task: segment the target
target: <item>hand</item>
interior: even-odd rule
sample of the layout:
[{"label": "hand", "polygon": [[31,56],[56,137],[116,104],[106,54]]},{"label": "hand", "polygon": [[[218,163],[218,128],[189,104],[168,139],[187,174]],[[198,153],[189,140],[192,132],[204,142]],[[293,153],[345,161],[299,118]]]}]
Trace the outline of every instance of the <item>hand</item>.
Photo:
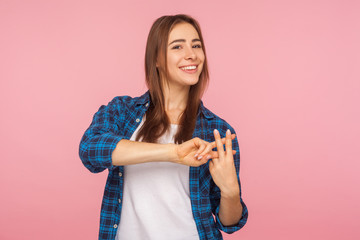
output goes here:
[{"label": "hand", "polygon": [[[179,145],[175,145],[176,153],[178,157],[177,163],[183,164],[185,165],[197,167],[201,165],[206,163],[210,158],[215,158],[219,157],[218,151],[212,151],[212,149],[216,147],[215,141],[210,143],[199,138],[194,138]],[[224,144],[225,142],[225,138],[218,140]],[[235,134],[230,136],[230,140],[235,138]],[[237,153],[233,150],[233,154]]]},{"label": "hand", "polygon": [[225,152],[223,147],[224,141],[220,137],[219,132],[215,129],[214,131],[215,141],[217,149],[218,157],[213,159],[209,163],[209,170],[212,177],[215,183],[219,188],[221,190],[221,194],[228,196],[233,196],[239,193],[239,187],[237,179],[237,175],[233,158],[232,141],[233,138],[229,130],[227,130],[225,140]]}]

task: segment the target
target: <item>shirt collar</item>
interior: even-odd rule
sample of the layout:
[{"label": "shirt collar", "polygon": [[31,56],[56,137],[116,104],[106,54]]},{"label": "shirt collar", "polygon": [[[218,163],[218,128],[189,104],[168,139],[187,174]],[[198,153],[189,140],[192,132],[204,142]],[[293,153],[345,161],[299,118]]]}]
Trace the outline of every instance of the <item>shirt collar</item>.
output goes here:
[{"label": "shirt collar", "polygon": [[149,103],[150,99],[150,95],[148,90],[147,92],[145,92],[142,96],[138,97],[136,101],[135,102],[136,105],[143,105],[147,103]]},{"label": "shirt collar", "polygon": [[[143,96],[138,97],[138,98],[135,103],[137,104],[135,105],[143,105],[149,103],[150,99],[150,95],[149,90],[142,95]],[[202,113],[204,116],[205,117],[209,119],[214,118],[214,117],[213,113],[212,113],[204,106],[202,101],[200,101],[199,113]]]},{"label": "shirt collar", "polygon": [[202,99],[200,102],[200,111],[206,118],[210,119],[214,118],[214,117],[213,113],[208,110],[203,104]]}]

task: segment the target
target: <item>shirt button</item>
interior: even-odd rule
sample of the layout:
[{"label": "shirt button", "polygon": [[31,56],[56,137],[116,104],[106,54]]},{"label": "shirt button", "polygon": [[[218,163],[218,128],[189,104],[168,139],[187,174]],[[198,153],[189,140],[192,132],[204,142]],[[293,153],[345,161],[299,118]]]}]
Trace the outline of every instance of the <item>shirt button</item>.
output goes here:
[{"label": "shirt button", "polygon": [[149,103],[145,103],[147,104],[144,106],[148,107],[149,105]]},{"label": "shirt button", "polygon": [[138,118],[137,117],[136,122],[140,122],[140,119]]},{"label": "shirt button", "polygon": [[118,202],[121,203],[121,199],[118,199]]},{"label": "shirt button", "polygon": [[122,177],[122,173],[120,172],[119,171],[119,176]]},{"label": "shirt button", "polygon": [[115,223],[113,227],[116,228],[119,226],[116,224]]}]

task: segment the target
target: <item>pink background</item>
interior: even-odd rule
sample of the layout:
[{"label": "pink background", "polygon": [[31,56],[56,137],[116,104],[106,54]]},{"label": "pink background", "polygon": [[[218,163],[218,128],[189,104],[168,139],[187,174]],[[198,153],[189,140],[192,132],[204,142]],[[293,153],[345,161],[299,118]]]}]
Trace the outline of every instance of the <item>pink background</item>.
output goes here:
[{"label": "pink background", "polygon": [[0,99],[1,109],[0,140],[1,156],[0,179],[0,239],[8,240],[31,239],[97,239],[100,207],[107,172],[92,174],[83,166],[78,156],[78,145],[83,134],[99,107],[119,95],[137,96],[145,91],[143,64],[146,38],[152,22],[158,17],[166,14],[187,13],[198,19],[202,27],[208,54],[211,82],[204,98],[205,105],[229,122],[237,130],[241,151],[241,177],[243,198],[249,209],[248,224],[239,232],[223,237],[228,240],[243,239],[287,239],[360,239],[360,189],[359,185],[360,135],[360,26],[359,1],[290,1],[286,0],[260,1],[166,1],[86,1],[76,0],[56,1],[38,0],[26,1],[0,0]]}]

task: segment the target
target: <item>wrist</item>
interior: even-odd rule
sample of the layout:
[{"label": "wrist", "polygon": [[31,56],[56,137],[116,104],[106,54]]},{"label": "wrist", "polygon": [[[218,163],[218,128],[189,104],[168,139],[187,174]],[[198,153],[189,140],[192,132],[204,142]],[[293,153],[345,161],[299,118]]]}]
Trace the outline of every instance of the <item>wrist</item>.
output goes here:
[{"label": "wrist", "polygon": [[240,192],[239,185],[237,184],[235,185],[233,185],[223,189],[220,189],[221,197],[223,198],[227,198],[231,199],[238,198],[240,196]]},{"label": "wrist", "polygon": [[177,163],[179,162],[178,151],[178,146],[177,144],[169,143],[168,145],[167,143],[168,151],[168,161],[170,162]]}]

